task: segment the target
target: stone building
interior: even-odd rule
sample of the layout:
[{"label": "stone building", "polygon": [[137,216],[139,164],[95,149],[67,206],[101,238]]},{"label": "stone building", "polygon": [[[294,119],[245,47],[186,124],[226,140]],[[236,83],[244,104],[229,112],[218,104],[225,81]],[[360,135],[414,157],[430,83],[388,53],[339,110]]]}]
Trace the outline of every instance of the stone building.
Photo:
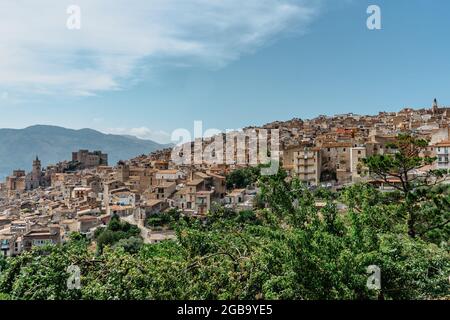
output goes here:
[{"label": "stone building", "polygon": [[358,146],[360,147],[352,147],[350,150],[350,170],[351,174],[352,182],[356,183],[360,181],[364,175],[365,171],[365,168],[363,164],[362,160],[367,157],[367,152],[366,147],[362,146]]},{"label": "stone building", "polygon": [[41,162],[38,157],[37,155],[36,158],[33,162],[32,167],[32,172],[27,175],[26,182],[26,189],[28,190],[32,190],[40,187],[43,183],[43,175],[41,167]]},{"label": "stone building", "polygon": [[107,166],[108,164],[108,155],[103,153],[100,151],[96,151],[90,152],[87,150],[80,150],[72,153],[72,161],[78,163],[79,165],[79,169],[83,169],[92,168],[99,166]]},{"label": "stone building", "polygon": [[26,175],[24,170],[14,170],[11,176],[6,177],[6,187],[8,195],[9,196],[11,196],[16,193],[20,193],[25,191],[26,189]]},{"label": "stone building", "polygon": [[49,225],[48,227],[44,227],[37,229],[31,230],[27,232],[23,235],[23,246],[24,250],[30,250],[34,247],[44,246],[48,244],[57,244],[61,242],[61,236],[60,229],[59,225]]},{"label": "stone building", "polygon": [[116,175],[116,179],[121,182],[124,183],[125,183],[129,180],[130,174],[130,166],[126,163],[122,161],[119,161],[117,166]]},{"label": "stone building", "polygon": [[346,183],[351,180],[350,165],[350,150],[352,147],[352,142],[335,142],[333,143],[327,143],[322,145],[321,152],[322,159],[321,166],[322,175],[321,180],[323,181],[336,180],[340,183]]}]

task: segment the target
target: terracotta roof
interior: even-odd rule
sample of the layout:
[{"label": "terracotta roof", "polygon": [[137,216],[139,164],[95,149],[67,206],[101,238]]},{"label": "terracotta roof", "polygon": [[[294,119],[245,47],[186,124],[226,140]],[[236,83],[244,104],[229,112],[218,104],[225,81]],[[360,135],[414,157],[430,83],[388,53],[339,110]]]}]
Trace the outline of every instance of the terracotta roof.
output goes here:
[{"label": "terracotta roof", "polygon": [[442,141],[433,145],[436,147],[450,147],[450,140],[444,140],[446,141]]}]

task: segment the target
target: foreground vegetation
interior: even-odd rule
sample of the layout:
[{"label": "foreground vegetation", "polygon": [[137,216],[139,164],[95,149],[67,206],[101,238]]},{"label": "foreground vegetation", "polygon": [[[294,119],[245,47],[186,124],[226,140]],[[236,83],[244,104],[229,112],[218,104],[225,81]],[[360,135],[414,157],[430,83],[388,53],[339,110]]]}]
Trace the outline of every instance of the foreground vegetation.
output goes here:
[{"label": "foreground vegetation", "polygon": [[[96,235],[102,249],[91,250],[87,241],[76,234],[66,244],[36,249],[14,258],[0,259],[0,299],[449,299],[450,258],[449,249],[450,189],[448,185],[434,183],[441,173],[437,172],[431,181],[408,181],[396,191],[381,192],[367,184],[353,185],[338,193],[322,189],[311,191],[297,180],[287,180],[285,172],[281,171],[275,176],[257,178],[261,193],[258,197],[259,208],[252,211],[234,212],[216,206],[203,221],[172,213],[149,221],[150,225],[159,226],[168,222],[176,231],[178,240],[149,245],[140,243],[136,230],[113,219],[110,225]],[[411,170],[423,164],[400,158],[400,154],[391,158],[383,157],[368,159],[366,166],[382,176],[386,173],[403,176],[404,170]],[[378,290],[367,286],[369,275],[366,268],[375,265],[381,270],[381,284]],[[67,284],[70,274],[67,268],[72,265],[79,266],[81,273],[81,286],[72,290]],[[316,206],[317,199],[326,205]]]},{"label": "foreground vegetation", "polygon": [[[6,260],[1,260],[0,297],[15,299],[381,299],[431,299],[448,297],[450,268],[448,245],[445,241],[449,235],[448,228],[433,229],[422,237],[411,237],[408,233],[408,224],[401,211],[402,203],[391,200],[399,194],[383,194],[366,185],[357,185],[346,189],[338,198],[349,207],[344,214],[338,214],[333,194],[327,191],[319,194],[328,203],[321,209],[316,208],[314,195],[297,181],[286,182],[281,175],[265,180],[264,194],[270,204],[269,208],[237,213],[219,208],[213,209],[205,222],[180,217],[176,224],[177,240],[153,245],[139,245],[138,252],[119,245],[104,246],[102,252],[89,250],[87,240],[75,235],[67,244],[37,249]],[[381,290],[370,290],[367,286],[367,268],[376,264],[381,270]],[[70,264],[81,268],[81,288],[69,290],[67,282],[70,275],[67,271]],[[448,201],[449,189],[439,191]],[[436,209],[430,202],[423,212]]]}]

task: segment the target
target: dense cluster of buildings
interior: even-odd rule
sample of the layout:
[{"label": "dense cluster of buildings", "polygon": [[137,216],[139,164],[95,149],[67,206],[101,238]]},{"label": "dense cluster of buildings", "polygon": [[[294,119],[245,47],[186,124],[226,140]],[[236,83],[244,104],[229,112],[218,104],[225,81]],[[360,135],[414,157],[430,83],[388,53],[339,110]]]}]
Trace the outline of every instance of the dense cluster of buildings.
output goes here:
[{"label": "dense cluster of buildings", "polygon": [[449,124],[450,108],[440,108],[435,99],[431,108],[416,110],[406,108],[398,112],[382,112],[374,116],[363,116],[352,114],[337,115],[332,117],[321,116],[312,120],[303,121],[298,119],[282,123],[274,123],[266,125],[267,128],[277,128],[282,131],[281,136],[283,143],[282,162],[284,167],[290,174],[311,185],[318,185],[326,182],[340,185],[358,182],[362,180],[371,181],[360,159],[377,154],[389,154],[397,151],[391,147],[400,132],[409,132],[418,137],[429,141],[428,149],[424,151],[427,156],[436,157],[436,161],[431,168],[425,168],[421,170],[438,169],[450,169],[449,155],[450,151],[450,133]]},{"label": "dense cluster of buildings", "polygon": [[[165,239],[164,235],[151,233],[144,223],[149,216],[171,209],[176,209],[185,214],[202,218],[216,203],[237,210],[251,209],[257,192],[255,185],[244,188],[226,188],[226,176],[233,170],[250,164],[229,164],[224,163],[181,165],[173,163],[170,148],[125,161],[120,161],[114,166],[108,166],[107,155],[99,151],[81,150],[72,154],[72,160],[42,168],[38,157],[32,162],[32,171],[28,174],[21,170],[15,170],[0,187],[0,250],[7,256],[15,255],[34,246],[67,241],[70,232],[79,232],[91,238],[96,229],[107,224],[113,214],[139,225],[148,243]],[[416,110],[408,108],[392,113],[383,112],[373,116],[346,114],[327,117],[321,116],[311,120],[294,119],[286,122],[276,122],[265,125],[262,129],[279,129],[281,165],[291,177],[297,177],[310,186],[323,185],[333,187],[370,179],[361,160],[371,155],[396,152],[389,147],[400,132],[408,131],[429,141],[427,154],[438,158],[432,168],[450,169],[449,155],[450,151],[450,131],[449,124],[450,108],[440,108],[435,99],[432,108]]]}]

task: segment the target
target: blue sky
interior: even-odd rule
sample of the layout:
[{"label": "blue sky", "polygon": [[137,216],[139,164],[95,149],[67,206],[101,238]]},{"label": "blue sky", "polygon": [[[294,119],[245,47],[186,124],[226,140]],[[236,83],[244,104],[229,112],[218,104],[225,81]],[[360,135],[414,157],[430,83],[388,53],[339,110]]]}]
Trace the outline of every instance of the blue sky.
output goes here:
[{"label": "blue sky", "polygon": [[[35,1],[28,0],[29,6],[21,7],[3,0],[0,9],[0,127],[22,128],[34,124],[51,124],[74,128],[90,127],[105,132],[132,134],[166,143],[172,130],[179,128],[193,129],[193,120],[202,120],[205,128],[229,129],[295,117],[310,118],[318,115],[350,112],[368,114],[408,107],[429,107],[434,96],[443,104],[450,104],[450,3],[446,0],[249,0],[245,3],[235,0],[214,1],[196,0],[135,0],[132,8],[126,1],[80,0],[82,29],[69,31],[65,27],[67,4],[50,5],[52,0]],[[367,8],[371,4],[379,5],[382,13],[382,30],[371,31],[366,28]]]}]

